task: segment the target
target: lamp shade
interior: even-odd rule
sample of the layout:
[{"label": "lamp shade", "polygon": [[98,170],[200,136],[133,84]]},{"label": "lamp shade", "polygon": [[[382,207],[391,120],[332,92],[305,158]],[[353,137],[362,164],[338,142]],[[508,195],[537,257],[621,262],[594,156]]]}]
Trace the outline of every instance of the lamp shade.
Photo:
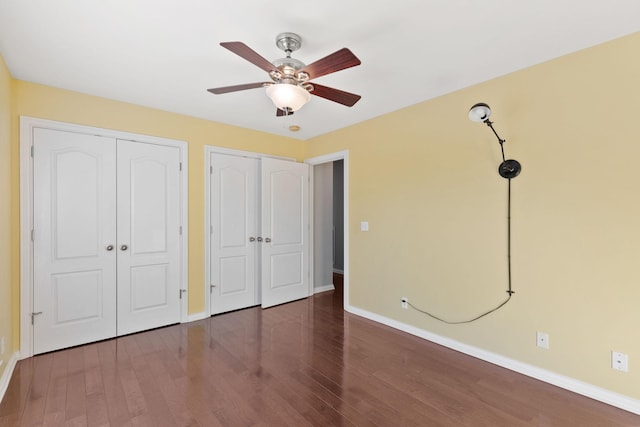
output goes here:
[{"label": "lamp shade", "polygon": [[483,122],[489,119],[491,113],[491,109],[487,104],[483,103],[478,103],[473,105],[469,111],[468,116],[470,120],[477,122]]},{"label": "lamp shade", "polygon": [[271,85],[266,88],[266,94],[272,101],[277,108],[284,110],[296,111],[309,101],[310,97],[310,93],[303,88],[295,84],[287,83],[277,83]]}]

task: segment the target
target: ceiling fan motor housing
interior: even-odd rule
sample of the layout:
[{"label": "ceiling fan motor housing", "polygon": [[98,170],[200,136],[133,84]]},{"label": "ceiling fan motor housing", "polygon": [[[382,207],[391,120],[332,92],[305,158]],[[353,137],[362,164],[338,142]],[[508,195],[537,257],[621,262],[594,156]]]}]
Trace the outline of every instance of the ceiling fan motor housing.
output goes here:
[{"label": "ceiling fan motor housing", "polygon": [[289,32],[286,32],[276,35],[276,46],[285,52],[286,57],[277,59],[272,64],[279,69],[284,76],[271,74],[275,82],[295,84],[298,84],[309,79],[308,74],[304,73],[297,74],[296,71],[304,68],[306,64],[299,60],[291,57],[291,53],[299,49],[302,44],[302,38],[297,34]]},{"label": "ceiling fan motor housing", "polygon": [[273,61],[273,65],[279,68],[282,67],[286,74],[286,69],[289,68],[293,71],[291,73],[304,67],[306,65],[302,61],[289,57],[284,58],[280,58]]}]

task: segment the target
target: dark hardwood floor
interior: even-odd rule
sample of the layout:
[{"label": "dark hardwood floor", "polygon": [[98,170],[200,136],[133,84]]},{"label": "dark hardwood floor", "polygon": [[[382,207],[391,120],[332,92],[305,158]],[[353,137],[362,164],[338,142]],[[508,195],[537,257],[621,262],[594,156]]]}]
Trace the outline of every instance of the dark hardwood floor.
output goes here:
[{"label": "dark hardwood floor", "polygon": [[168,327],[33,357],[19,362],[0,408],[0,426],[397,426],[640,426],[640,417],[504,369],[344,312],[339,292],[326,292],[307,299],[268,309],[252,308],[216,316],[200,321]]}]

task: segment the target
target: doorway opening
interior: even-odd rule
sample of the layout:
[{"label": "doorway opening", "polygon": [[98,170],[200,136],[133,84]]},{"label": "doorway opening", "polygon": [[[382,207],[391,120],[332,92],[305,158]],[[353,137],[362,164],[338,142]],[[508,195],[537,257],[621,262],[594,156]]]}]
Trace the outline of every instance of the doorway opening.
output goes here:
[{"label": "doorway opening", "polygon": [[305,161],[313,166],[313,257],[312,261],[313,269],[313,289],[314,293],[333,290],[335,297],[345,308],[348,304],[348,152],[344,151],[312,159]]}]

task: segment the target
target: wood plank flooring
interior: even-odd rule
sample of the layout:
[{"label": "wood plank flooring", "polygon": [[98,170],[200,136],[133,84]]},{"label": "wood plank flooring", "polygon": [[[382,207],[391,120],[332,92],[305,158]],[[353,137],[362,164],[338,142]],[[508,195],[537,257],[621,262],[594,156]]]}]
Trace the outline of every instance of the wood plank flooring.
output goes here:
[{"label": "wood plank flooring", "polygon": [[484,362],[344,312],[339,293],[326,292],[307,299],[264,310],[257,307],[216,316],[200,321],[163,328],[37,356],[19,362],[0,407],[0,426],[415,426],[604,426],[640,426],[640,417]]}]

